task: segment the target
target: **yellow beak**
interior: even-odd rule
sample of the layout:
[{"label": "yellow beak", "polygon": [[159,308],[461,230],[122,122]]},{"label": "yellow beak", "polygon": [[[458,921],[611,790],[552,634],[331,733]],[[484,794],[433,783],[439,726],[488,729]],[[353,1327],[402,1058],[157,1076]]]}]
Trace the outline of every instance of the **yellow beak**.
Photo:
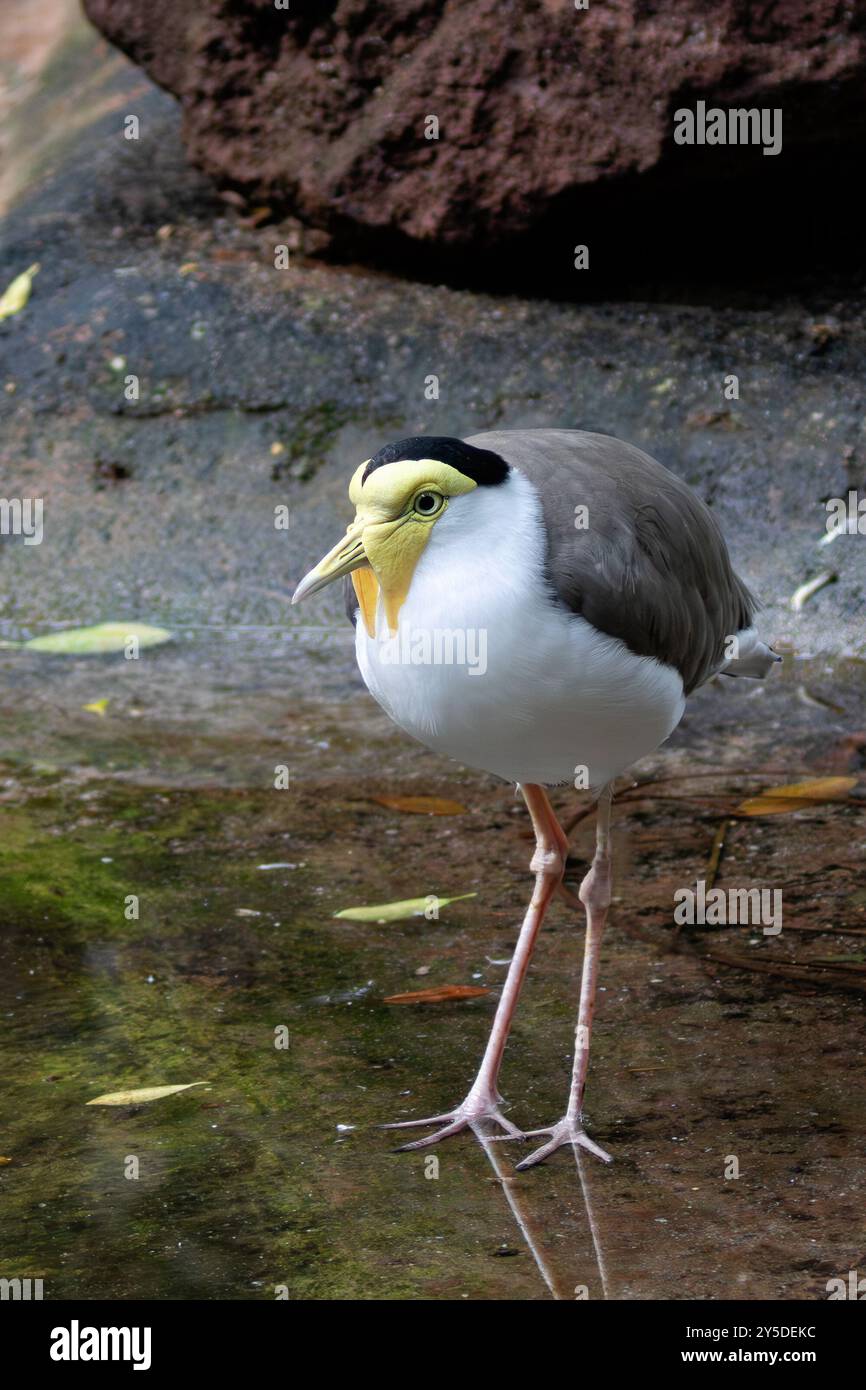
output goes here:
[{"label": "yellow beak", "polygon": [[293,605],[337,579],[369,563],[362,540],[363,524],[356,521],[349,526],[346,536],[299,582],[292,598]]}]

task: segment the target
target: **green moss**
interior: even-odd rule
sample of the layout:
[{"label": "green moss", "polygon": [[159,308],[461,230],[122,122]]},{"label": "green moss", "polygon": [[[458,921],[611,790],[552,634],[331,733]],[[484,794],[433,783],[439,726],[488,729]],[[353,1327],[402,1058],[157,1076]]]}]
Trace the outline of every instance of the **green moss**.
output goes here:
[{"label": "green moss", "polygon": [[[0,1168],[5,1237],[0,1276],[43,1277],[48,1297],[274,1298],[280,1284],[295,1298],[406,1298],[441,1295],[453,1286],[439,1239],[443,1214],[462,1202],[461,1164],[484,1162],[471,1144],[445,1160],[446,1184],[426,1180],[421,1158],[396,1162],[375,1122],[386,1117],[399,1089],[388,1060],[396,1050],[422,1075],[430,1057],[420,1038],[407,1049],[406,1021],[366,987],[388,951],[436,927],[365,928],[333,921],[315,888],[335,869],[331,840],[314,824],[315,803],[295,808],[290,829],[307,831],[306,869],[263,874],[256,865],[285,858],[286,812],[272,793],[156,792],[109,783],[54,783],[33,776],[4,818],[2,939],[5,988],[0,1018],[0,1046],[14,1059],[0,1098],[1,1149],[13,1162]],[[109,1090],[191,1081],[212,1083],[138,1108],[97,1108],[85,1102]],[[459,1286],[484,1297],[492,1270],[469,1242]],[[139,920],[125,920],[121,903],[128,892],[140,898]],[[357,876],[349,865],[335,893],[358,892]],[[273,1046],[276,1026],[289,1028],[288,1050]],[[130,1157],[138,1159],[139,1178],[125,1177]]]},{"label": "green moss", "polygon": [[286,457],[275,463],[272,472],[273,481],[287,475],[308,482],[325,462],[333,446],[334,434],[351,419],[351,414],[332,401],[325,400],[311,407],[294,418],[292,425],[292,432]]},{"label": "green moss", "polygon": [[111,866],[100,862],[100,857],[75,833],[68,835],[45,833],[35,824],[32,815],[18,809],[4,808],[0,817],[0,870],[3,880],[4,915],[18,918],[22,924],[36,926],[43,922],[73,925],[85,916],[103,931],[123,922],[123,888]]}]

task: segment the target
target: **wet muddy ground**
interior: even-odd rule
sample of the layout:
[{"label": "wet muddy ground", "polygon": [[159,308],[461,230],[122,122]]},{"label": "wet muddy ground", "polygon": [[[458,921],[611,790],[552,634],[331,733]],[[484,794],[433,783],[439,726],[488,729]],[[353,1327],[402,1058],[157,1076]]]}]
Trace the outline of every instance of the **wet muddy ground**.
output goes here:
[{"label": "wet muddy ground", "polygon": [[[13,642],[70,625],[136,618],[170,627],[175,640],[139,659],[48,657],[0,647],[0,1204],[0,1277],[44,1278],[46,1297],[272,1298],[280,1285],[294,1298],[824,1298],[828,1279],[864,1268],[865,705],[863,537],[847,536],[822,549],[826,498],[863,485],[863,306],[781,303],[757,308],[540,304],[409,284],[299,260],[277,290],[268,261],[278,231],[242,220],[184,166],[172,103],[76,23],[15,104],[0,271],[4,285],[24,264],[42,262],[28,310],[0,326],[0,494],[46,497],[46,541],[36,548],[1,538],[0,638]],[[437,758],[399,735],[362,690],[337,596],[326,593],[299,619],[287,610],[292,585],[345,526],[345,486],[357,463],[389,436],[539,424],[590,427],[629,437],[677,469],[714,505],[740,569],[764,599],[763,632],[789,655],[765,684],[720,680],[696,697],[669,745],[624,782],[615,814],[615,899],[605,946],[587,1103],[590,1131],[615,1157],[609,1167],[561,1151],[545,1167],[514,1177],[521,1146],[457,1137],[433,1154],[398,1155],[379,1123],[442,1111],[462,1097],[479,1059],[529,889],[526,818],[511,788]],[[565,901],[554,904],[527,981],[501,1079],[511,1118],[530,1128],[557,1119],[566,1100],[583,930]],[[674,893],[706,876],[718,845],[717,886],[782,889],[785,925],[777,937],[743,927],[674,927]],[[766,786],[830,774],[858,779],[846,799],[771,818],[737,815],[741,799]],[[349,905],[476,892],[431,920],[362,926],[332,916]],[[91,1108],[88,1100],[118,1088],[209,1083],[142,1107]],[[491,993],[459,1004],[390,1005],[388,995],[447,983],[481,986]],[[456,797],[465,811],[435,818],[387,809],[375,797],[402,794]],[[787,604],[793,589],[826,568],[838,576],[795,615]],[[570,880],[578,881],[593,842],[590,820],[575,826]],[[145,118],[138,148],[116,137],[129,104]],[[738,408],[720,403],[720,382],[739,368],[744,386]],[[120,379],[134,369],[144,386],[138,408],[124,404]],[[273,506],[291,505],[290,532],[274,533]],[[424,402],[428,372],[442,372],[441,401]],[[562,790],[553,799],[567,818],[581,798]],[[289,789],[273,789],[277,764],[290,768]]]},{"label": "wet muddy ground", "polygon": [[[673,742],[624,787],[615,819],[616,893],[606,945],[588,1100],[590,1132],[615,1155],[611,1167],[562,1151],[544,1167],[515,1177],[522,1146],[458,1137],[429,1155],[398,1155],[379,1123],[443,1110],[462,1096],[480,1055],[528,890],[526,818],[511,788],[440,760],[406,741],[354,686],[306,710],[288,680],[281,714],[264,728],[269,695],[258,693],[259,732],[215,740],[209,727],[136,711],[139,691],[121,692],[104,717],[80,711],[81,697],[110,689],[115,658],[40,660],[40,683],[19,693],[29,741],[42,718],[58,762],[19,756],[4,766],[2,958],[3,1110],[3,1274],[44,1278],[49,1297],[269,1297],[283,1284],[291,1297],[460,1298],[824,1297],[827,1280],[863,1262],[863,991],[866,980],[865,806],[836,803],[775,817],[730,817],[744,795],[787,776],[858,770],[863,756],[849,732],[862,695],[862,671],[833,672],[837,712],[803,702],[801,690],[820,694],[830,677],[793,660],[771,688],[724,681],[698,696]],[[555,904],[536,953],[506,1057],[502,1086],[513,1118],[527,1127],[552,1121],[564,1108],[583,930],[565,901]],[[785,925],[776,938],[747,927],[673,927],[673,892],[704,877],[719,824],[728,825],[717,885],[782,887]],[[342,907],[425,895],[475,892],[434,920],[368,925],[333,919]],[[88,1099],[121,1088],[199,1081],[209,1085],[141,1107],[87,1108]],[[382,1001],[394,993],[448,983],[488,987],[490,995],[454,1004],[394,1006]],[[420,793],[458,798],[464,813],[432,817],[385,809],[375,796]],[[569,877],[577,882],[591,848],[591,821],[575,827]],[[167,648],[145,654],[155,689],[181,658]],[[271,787],[276,750],[293,772],[288,791]],[[82,759],[74,766],[57,707],[64,702]],[[22,656],[4,652],[5,673],[23,682]],[[582,803],[565,789],[553,798],[565,817]],[[123,913],[130,892],[141,901],[137,921]],[[288,1029],[288,1048],[274,1047],[277,1028]]]}]

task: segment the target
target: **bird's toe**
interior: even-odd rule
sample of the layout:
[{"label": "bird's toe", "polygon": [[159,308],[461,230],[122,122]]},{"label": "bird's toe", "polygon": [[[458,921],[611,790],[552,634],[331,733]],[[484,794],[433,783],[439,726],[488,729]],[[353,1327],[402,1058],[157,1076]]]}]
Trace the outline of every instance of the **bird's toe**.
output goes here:
[{"label": "bird's toe", "polygon": [[550,1136],[548,1142],[536,1149],[516,1166],[516,1171],[523,1171],[544,1161],[560,1147],[570,1143],[575,1148],[584,1148],[607,1163],[612,1162],[612,1157],[588,1136],[579,1122],[566,1118],[553,1126],[525,1132],[524,1138],[538,1137],[544,1135]]},{"label": "bird's toe", "polygon": [[488,1123],[497,1125],[505,1131],[504,1138],[523,1139],[522,1131],[503,1115],[499,1096],[486,1093],[481,1094],[471,1093],[463,1103],[450,1112],[423,1119],[410,1119],[383,1125],[383,1129],[394,1129],[442,1125],[435,1133],[418,1140],[401,1145],[395,1152],[412,1151],[428,1147],[467,1128],[472,1128],[478,1137],[493,1138],[480,1128]]}]

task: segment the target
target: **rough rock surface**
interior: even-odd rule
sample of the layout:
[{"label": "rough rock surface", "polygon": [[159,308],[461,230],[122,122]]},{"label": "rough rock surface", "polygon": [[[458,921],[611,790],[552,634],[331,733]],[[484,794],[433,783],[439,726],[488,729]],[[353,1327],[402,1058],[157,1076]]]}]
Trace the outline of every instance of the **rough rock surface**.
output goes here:
[{"label": "rough rock surface", "polygon": [[[276,10],[272,0],[201,0],[192,7],[168,0],[84,0],[85,11],[102,32],[183,103],[187,147],[196,162],[230,186],[297,215],[353,246],[476,248],[517,239],[586,206],[587,187],[664,181],[674,172],[681,191],[683,168],[711,184],[747,176],[757,187],[824,151],[863,143],[866,40],[856,7],[831,0],[790,0],[758,4],[727,0],[708,8],[702,0],[615,0],[580,11],[568,0],[396,0],[377,5],[367,0],[292,0],[290,10]],[[673,143],[673,112],[700,99],[712,104],[783,108],[785,126],[783,156],[765,159],[759,149],[688,149]],[[439,140],[425,138],[425,119],[434,114],[440,121]]]},{"label": "rough rock surface", "polygon": [[[491,428],[580,427],[626,438],[674,469],[714,507],[739,571],[764,601],[766,631],[808,653],[865,652],[863,537],[847,536],[825,549],[826,498],[866,491],[863,365],[866,349],[866,294],[845,283],[837,295],[763,303],[726,293],[719,302],[567,304],[488,295],[326,267],[299,251],[289,272],[274,268],[273,245],[294,230],[238,217],[184,160],[177,104],[82,24],[57,48],[44,77],[25,90],[10,120],[9,169],[21,190],[4,219],[0,241],[0,289],[34,261],[41,264],[26,310],[0,324],[0,497],[46,495],[51,544],[30,548],[0,537],[0,639],[35,637],[47,622],[98,622],[125,612],[183,631],[214,631],[233,624],[257,637],[261,624],[288,634],[326,616],[343,647],[345,690],[354,689],[351,635],[336,589],[316,598],[316,618],[287,604],[292,587],[346,526],[346,486],[358,462],[390,439],[418,433],[465,435]],[[251,639],[243,680],[266,668],[285,697],[284,670],[267,645]],[[839,575],[795,615],[787,605],[794,589],[827,568]],[[291,543],[273,528],[273,507],[288,502],[293,512]],[[133,110],[141,117],[141,140],[123,139],[123,119]],[[139,377],[140,400],[123,394],[126,373]],[[724,398],[725,379],[739,376],[739,399]],[[439,399],[424,395],[430,374],[439,378]]]}]

